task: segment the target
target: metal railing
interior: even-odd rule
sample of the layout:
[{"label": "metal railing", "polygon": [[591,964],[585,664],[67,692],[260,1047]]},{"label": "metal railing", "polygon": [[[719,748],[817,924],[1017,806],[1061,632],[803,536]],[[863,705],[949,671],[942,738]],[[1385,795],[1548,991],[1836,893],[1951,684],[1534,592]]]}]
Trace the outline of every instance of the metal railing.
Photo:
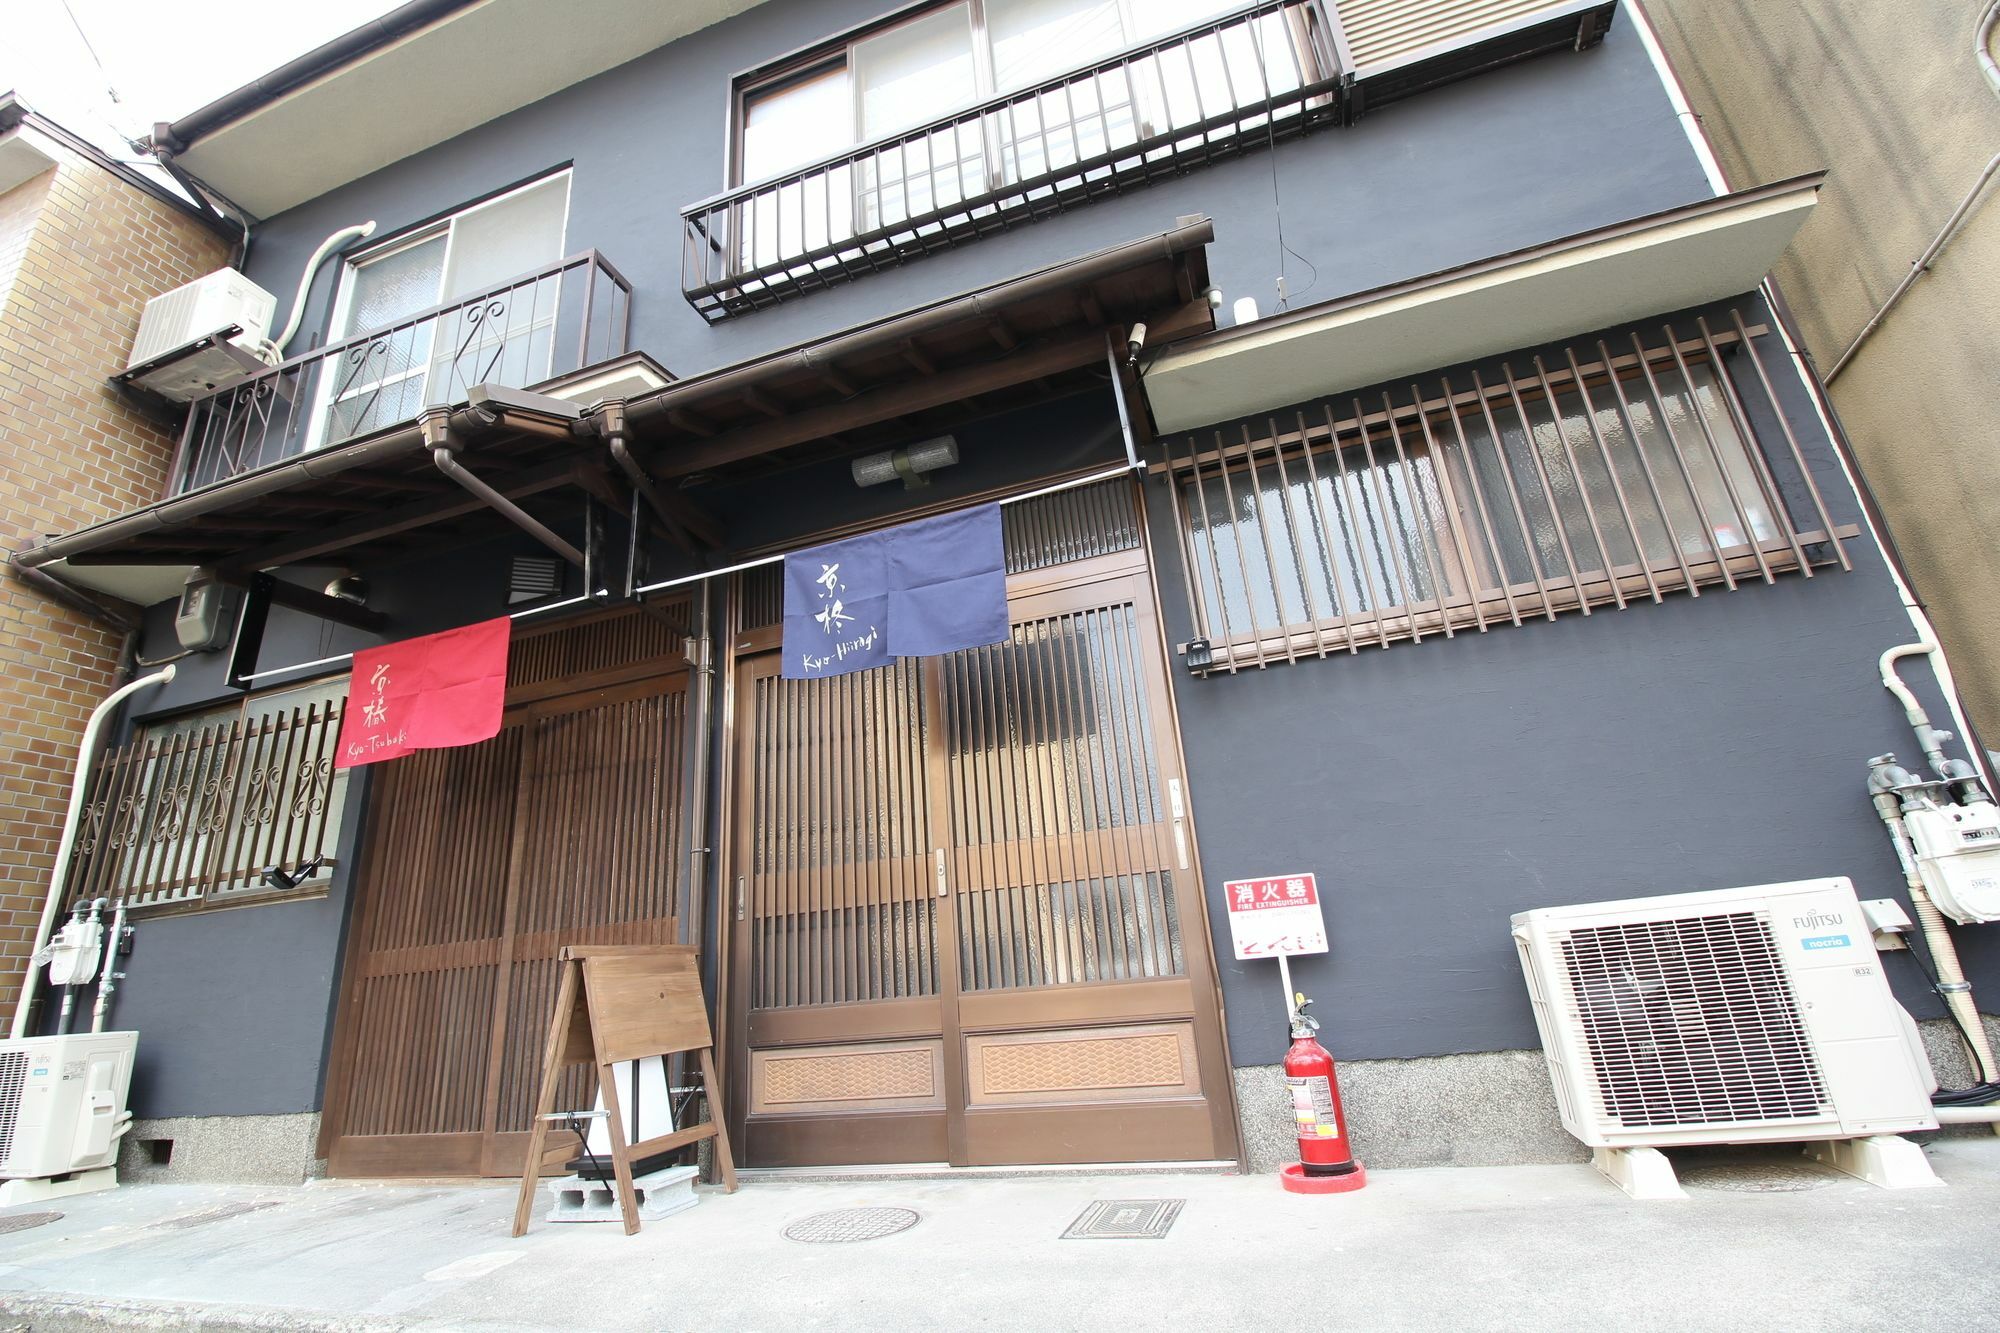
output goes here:
[{"label": "metal railing", "polygon": [[627,349],[632,288],[622,274],[597,251],[583,251],[491,289],[419,312],[388,326],[347,337],[220,389],[191,404],[166,494],[173,495],[204,487],[299,454],[412,422],[428,404],[456,404],[474,384],[489,383],[525,387],[620,354]]},{"label": "metal railing", "polygon": [[1339,63],[1320,0],[1274,0],[1201,24],[1061,76],[780,176],[720,194],[683,209],[683,292],[694,308],[711,321],[758,308],[1151,181],[1338,119]]},{"label": "metal railing", "polygon": [[263,881],[265,867],[291,869],[321,857],[321,867],[289,892],[324,888],[331,869],[346,781],[333,762],[345,701],[315,702],[246,718],[235,715],[137,738],[108,752],[92,774],[74,849],[65,901],[105,897],[139,907],[277,892]]},{"label": "metal railing", "polygon": [[1508,357],[1491,374],[1442,375],[1291,410],[1282,416],[1165,441],[1164,470],[1171,478],[1191,620],[1222,672],[1503,625],[1643,601],[1718,584],[1726,588],[1849,559],[1813,476],[1775,394],[1753,331],[1733,312],[1719,332],[1703,316],[1689,329],[1626,333],[1545,356]]}]

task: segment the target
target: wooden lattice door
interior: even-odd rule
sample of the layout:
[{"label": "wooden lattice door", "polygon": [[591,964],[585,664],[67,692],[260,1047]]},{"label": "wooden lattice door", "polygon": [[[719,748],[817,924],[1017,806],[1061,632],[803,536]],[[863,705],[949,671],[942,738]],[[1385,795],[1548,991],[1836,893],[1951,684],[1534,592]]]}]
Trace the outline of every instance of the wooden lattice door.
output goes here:
[{"label": "wooden lattice door", "polygon": [[[1010,580],[1011,640],[999,645],[817,682],[781,681],[775,653],[746,657],[740,664],[735,853],[739,878],[731,973],[737,1120],[746,1161],[764,1166],[943,1161],[961,1165],[1232,1158],[1236,1152],[1228,1073],[1157,627],[1142,557],[1137,550]],[[740,648],[773,641],[770,632],[745,636]]]},{"label": "wooden lattice door", "polygon": [[[412,754],[380,767],[375,778],[322,1133],[332,1175],[519,1175],[554,986],[556,952],[563,943],[674,943],[680,891],[685,675],[676,635],[660,620],[626,614],[517,640],[512,658],[507,716],[500,736],[482,745]],[[587,1107],[595,1089],[579,1067],[559,1104]]]}]

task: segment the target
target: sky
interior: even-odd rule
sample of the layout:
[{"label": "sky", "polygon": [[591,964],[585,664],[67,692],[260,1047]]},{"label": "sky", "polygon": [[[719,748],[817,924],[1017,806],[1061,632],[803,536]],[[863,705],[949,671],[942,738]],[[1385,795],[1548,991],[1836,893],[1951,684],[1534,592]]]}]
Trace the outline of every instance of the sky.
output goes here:
[{"label": "sky", "polygon": [[174,120],[329,40],[397,6],[402,0],[346,0],[334,5],[302,3],[298,0],[67,0],[0,0],[0,90],[12,89],[33,109],[125,160],[133,156],[124,141],[150,133],[154,122]]}]

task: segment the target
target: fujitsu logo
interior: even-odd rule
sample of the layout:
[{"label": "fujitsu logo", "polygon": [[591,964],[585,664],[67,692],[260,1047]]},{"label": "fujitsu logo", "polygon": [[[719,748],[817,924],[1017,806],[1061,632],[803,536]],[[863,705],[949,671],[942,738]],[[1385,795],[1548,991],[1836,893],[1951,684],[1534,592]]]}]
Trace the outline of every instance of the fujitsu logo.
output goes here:
[{"label": "fujitsu logo", "polygon": [[1839,925],[1844,922],[1844,915],[1816,910],[1806,915],[1794,918],[1794,928],[1802,930],[1815,929]]}]

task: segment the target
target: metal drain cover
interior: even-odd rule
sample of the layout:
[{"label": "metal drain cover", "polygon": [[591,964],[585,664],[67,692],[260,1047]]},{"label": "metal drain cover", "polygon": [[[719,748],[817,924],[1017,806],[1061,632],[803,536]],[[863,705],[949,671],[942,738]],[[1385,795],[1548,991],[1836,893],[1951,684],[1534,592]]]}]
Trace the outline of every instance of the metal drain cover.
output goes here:
[{"label": "metal drain cover", "polygon": [[0,1234],[21,1231],[45,1225],[59,1220],[65,1215],[59,1212],[43,1211],[0,1216]]},{"label": "metal drain cover", "polygon": [[808,1216],[787,1226],[783,1233],[786,1238],[804,1243],[825,1244],[849,1243],[877,1239],[907,1230],[920,1220],[919,1214],[910,1209],[895,1207],[864,1207],[833,1210]]},{"label": "metal drain cover", "polygon": [[1843,1178],[1829,1169],[1805,1162],[1777,1161],[1706,1162],[1677,1170],[1678,1179],[1685,1187],[1728,1192],[1800,1192],[1826,1187]]},{"label": "metal drain cover", "polygon": [[151,1229],[187,1229],[217,1222],[241,1215],[277,1207],[279,1201],[273,1200],[243,1202],[221,1205],[164,1219],[151,1225]]},{"label": "metal drain cover", "polygon": [[1061,1238],[1120,1238],[1149,1239],[1164,1238],[1185,1204],[1185,1199],[1138,1199],[1134,1200],[1102,1200],[1094,1202],[1077,1217]]}]

